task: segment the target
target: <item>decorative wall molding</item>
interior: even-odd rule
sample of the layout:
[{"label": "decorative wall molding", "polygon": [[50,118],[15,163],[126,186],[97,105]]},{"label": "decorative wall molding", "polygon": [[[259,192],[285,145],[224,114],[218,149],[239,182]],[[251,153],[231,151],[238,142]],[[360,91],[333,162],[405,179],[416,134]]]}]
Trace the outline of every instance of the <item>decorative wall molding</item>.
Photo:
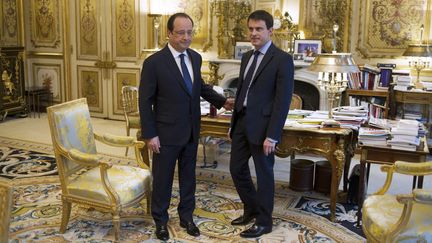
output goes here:
[{"label": "decorative wall molding", "polygon": [[19,5],[18,0],[3,0],[0,4],[0,44],[2,46],[19,46],[20,44],[19,35],[20,37],[19,28],[19,20],[18,15],[20,3]]},{"label": "decorative wall molding", "polygon": [[31,26],[30,31],[31,35],[30,40],[34,48],[48,47],[51,48],[59,48],[61,45],[61,27],[60,10],[61,0],[34,0],[30,2],[30,20]]},{"label": "decorative wall molding", "polygon": [[[408,44],[420,41],[420,27],[422,23],[427,27],[431,25],[431,19],[428,8],[431,8],[432,0],[402,0],[398,1],[380,0],[361,0],[360,19],[359,24],[358,39],[356,51],[365,58],[392,58],[396,56],[400,56]],[[428,28],[423,36],[428,36]]]}]

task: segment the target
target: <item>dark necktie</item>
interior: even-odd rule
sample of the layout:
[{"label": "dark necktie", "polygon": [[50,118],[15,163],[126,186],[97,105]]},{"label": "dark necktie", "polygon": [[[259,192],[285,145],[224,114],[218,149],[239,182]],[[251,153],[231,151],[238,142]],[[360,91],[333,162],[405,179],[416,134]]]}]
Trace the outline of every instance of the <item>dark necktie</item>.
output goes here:
[{"label": "dark necktie", "polygon": [[191,93],[192,95],[192,80],[187,67],[184,60],[185,54],[180,54],[181,63],[181,67],[184,81],[190,95]]},{"label": "dark necktie", "polygon": [[240,92],[237,99],[238,99],[236,103],[236,109],[239,113],[243,108],[243,104],[246,97],[247,91],[252,80],[254,71],[255,71],[258,57],[260,53],[259,51],[256,51],[254,53],[253,52],[254,58],[250,67],[249,68],[245,78],[241,87]]}]

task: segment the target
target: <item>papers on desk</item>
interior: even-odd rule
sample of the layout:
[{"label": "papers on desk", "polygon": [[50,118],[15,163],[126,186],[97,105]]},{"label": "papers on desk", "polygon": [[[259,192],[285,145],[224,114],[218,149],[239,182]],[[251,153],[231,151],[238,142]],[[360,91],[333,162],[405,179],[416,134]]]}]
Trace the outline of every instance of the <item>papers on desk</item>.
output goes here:
[{"label": "papers on desk", "polygon": [[360,145],[371,146],[387,146],[387,139],[389,138],[390,132],[389,130],[372,128],[361,127],[359,130],[358,141]]}]

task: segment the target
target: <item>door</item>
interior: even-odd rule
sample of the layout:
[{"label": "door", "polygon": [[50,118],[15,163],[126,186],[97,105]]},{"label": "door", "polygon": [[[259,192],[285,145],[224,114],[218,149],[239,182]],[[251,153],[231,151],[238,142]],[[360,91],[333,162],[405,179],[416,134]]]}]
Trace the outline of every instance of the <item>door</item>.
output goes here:
[{"label": "door", "polygon": [[123,119],[123,113],[121,103],[121,89],[123,85],[138,85],[139,81],[142,62],[140,58],[140,47],[145,45],[145,37],[144,30],[147,22],[144,10],[139,8],[143,5],[139,0],[80,0],[76,1],[68,1],[71,15],[70,30],[70,41],[72,50],[71,60],[72,98],[86,97],[92,116],[113,119]]}]

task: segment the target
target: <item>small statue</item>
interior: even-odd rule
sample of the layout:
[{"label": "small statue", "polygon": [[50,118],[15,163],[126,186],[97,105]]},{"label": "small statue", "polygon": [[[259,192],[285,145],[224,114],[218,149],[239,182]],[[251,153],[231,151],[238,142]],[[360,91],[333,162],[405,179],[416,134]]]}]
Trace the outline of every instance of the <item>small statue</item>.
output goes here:
[{"label": "small statue", "polygon": [[5,92],[6,92],[5,95],[12,95],[14,93],[15,89],[14,83],[11,81],[12,75],[8,75],[8,73],[5,69],[2,74],[2,81],[4,82]]}]

